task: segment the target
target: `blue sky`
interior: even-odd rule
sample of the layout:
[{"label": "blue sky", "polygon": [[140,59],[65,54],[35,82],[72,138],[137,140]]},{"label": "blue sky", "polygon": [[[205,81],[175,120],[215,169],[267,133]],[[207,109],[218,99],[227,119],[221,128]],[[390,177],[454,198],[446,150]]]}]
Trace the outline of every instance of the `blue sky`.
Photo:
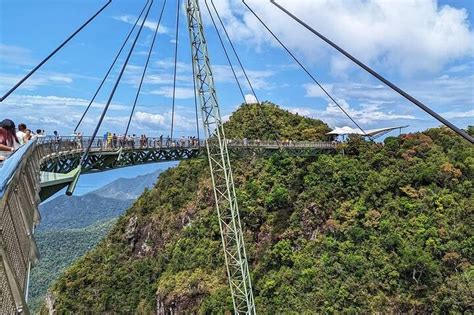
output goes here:
[{"label": "blue sky", "polygon": [[[473,1],[357,0],[344,1],[280,0],[281,4],[425,103],[461,127],[473,124],[474,114],[473,75],[474,63]],[[63,135],[71,132],[113,58],[145,1],[115,0],[104,12],[2,104],[2,116],[26,123],[33,129],[59,130]],[[439,125],[436,121],[370,77],[284,15],[266,1],[248,0],[250,4],[280,37],[291,48],[362,126],[368,129],[403,124],[409,124],[411,131]],[[295,112],[319,118],[334,126],[352,126],[349,120],[323,96],[310,80],[276,44],[238,0],[215,0],[261,100],[269,100]],[[0,0],[0,94],[4,92],[101,6],[106,1],[78,0],[65,1],[53,0]],[[170,118],[176,2],[169,0],[160,32],[151,60],[151,64],[132,124],[131,132],[150,135],[168,134]],[[101,131],[123,132],[152,35],[153,24],[157,19],[163,1],[155,1],[149,20],[116,95]],[[194,110],[191,75],[189,39],[183,14],[181,19],[176,120],[176,135],[195,133]],[[218,94],[224,117],[234,111],[242,100],[208,18],[204,16]],[[114,80],[109,80],[81,129],[85,134],[90,133],[109,94]]]}]

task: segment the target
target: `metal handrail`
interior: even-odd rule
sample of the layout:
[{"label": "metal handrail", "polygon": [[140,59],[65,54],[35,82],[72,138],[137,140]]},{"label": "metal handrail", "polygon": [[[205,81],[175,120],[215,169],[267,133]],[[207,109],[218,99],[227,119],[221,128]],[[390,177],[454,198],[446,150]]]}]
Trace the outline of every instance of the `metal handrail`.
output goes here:
[{"label": "metal handrail", "polygon": [[22,146],[3,163],[0,169],[0,256],[2,273],[0,277],[3,284],[0,293],[0,301],[8,302],[4,309],[0,304],[0,312],[14,307],[17,313],[22,313],[26,304],[25,293],[30,266],[38,260],[38,250],[33,236],[34,226],[38,223],[40,218],[38,208],[40,200],[39,193],[39,185],[38,140],[35,138]]},{"label": "metal handrail", "polygon": [[5,193],[8,186],[15,174],[23,160],[29,151],[30,153],[37,144],[37,138],[34,138],[26,144],[22,146],[18,149],[5,161],[1,164],[0,171],[0,199],[2,199]]},{"label": "metal handrail", "polygon": [[[39,144],[50,153],[56,153],[75,150],[81,150],[86,147],[93,141],[91,148],[95,151],[115,151],[121,149],[164,149],[187,148],[205,148],[205,141],[203,140],[188,138],[162,138],[152,137],[144,139],[138,138],[125,138],[119,137],[110,139],[98,138],[92,140],[92,137],[74,136],[68,136],[66,137],[47,137],[39,138]],[[232,147],[243,148],[247,147],[252,148],[256,147],[277,148],[317,148],[328,149],[335,148],[336,144],[331,142],[313,141],[274,140],[269,140],[227,139],[227,146]]]}]

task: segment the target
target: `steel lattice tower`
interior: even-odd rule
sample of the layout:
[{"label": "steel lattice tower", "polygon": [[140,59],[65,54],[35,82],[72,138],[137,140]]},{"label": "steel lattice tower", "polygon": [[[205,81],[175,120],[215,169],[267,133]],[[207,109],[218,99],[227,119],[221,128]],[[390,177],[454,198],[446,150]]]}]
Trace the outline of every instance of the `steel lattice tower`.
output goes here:
[{"label": "steel lattice tower", "polygon": [[186,6],[196,84],[196,88],[200,104],[209,163],[219,221],[228,278],[234,305],[234,312],[240,314],[256,314],[249,271],[239,213],[233,178],[224,130],[222,123],[208,52],[207,44],[204,33],[198,0],[186,0]]}]

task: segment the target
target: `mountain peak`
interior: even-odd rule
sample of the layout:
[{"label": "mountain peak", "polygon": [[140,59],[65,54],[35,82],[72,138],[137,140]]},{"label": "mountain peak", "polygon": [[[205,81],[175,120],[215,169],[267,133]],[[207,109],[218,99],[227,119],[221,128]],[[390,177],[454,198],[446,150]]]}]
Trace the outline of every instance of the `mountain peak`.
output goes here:
[{"label": "mountain peak", "polygon": [[96,190],[88,193],[89,194],[93,194],[101,197],[108,198],[123,200],[133,200],[142,194],[145,188],[153,187],[159,175],[163,170],[159,169],[152,173],[138,176],[133,178],[120,178],[108,184],[103,187]]},{"label": "mountain peak", "polygon": [[326,133],[330,131],[329,126],[320,120],[299,115],[283,109],[270,102],[266,101],[260,104],[242,104],[230,117],[228,121],[224,123],[226,137],[230,139],[279,139],[304,140],[322,140],[326,139]]}]

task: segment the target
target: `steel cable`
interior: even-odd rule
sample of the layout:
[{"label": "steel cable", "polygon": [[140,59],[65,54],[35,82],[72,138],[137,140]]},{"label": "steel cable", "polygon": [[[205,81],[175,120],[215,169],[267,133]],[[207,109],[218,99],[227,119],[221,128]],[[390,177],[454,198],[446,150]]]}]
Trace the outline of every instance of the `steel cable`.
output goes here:
[{"label": "steel cable", "polygon": [[297,22],[324,41],[344,55],[365,70],[405,98],[436,119],[448,127],[462,137],[472,143],[474,143],[474,138],[461,129],[456,126],[421,102],[416,99],[372,69],[357,59],[340,47],[323,35],[312,28],[307,24],[277,3],[273,0],[269,1]]},{"label": "steel cable", "polygon": [[81,117],[74,130],[74,132],[76,132],[96,98],[102,87],[107,79],[125,46],[127,43],[135,28],[143,14],[150,0],[147,0],[147,1],[142,10],[139,16],[135,22],[132,28],[129,32],[126,38],[118,52],[113,62],[110,66],[107,72],[103,78],[100,84],[91,100],[88,105]]},{"label": "steel cable", "polygon": [[112,0],[107,0],[109,1],[81,26],[62,43],[45,58],[33,69],[26,75],[14,86],[0,98],[0,103],[4,100],[20,86],[43,65],[63,47],[74,37],[85,27],[93,20],[110,4]]},{"label": "steel cable", "polygon": [[163,4],[157,24],[155,29],[154,34],[147,57],[146,63],[145,63],[141,78],[137,92],[134,101],[131,113],[125,130],[124,137],[126,137],[128,133],[130,125],[136,106],[139,97],[146,73],[150,59],[154,46],[159,27],[162,19],[163,14],[166,4],[167,0],[164,0]]},{"label": "steel cable", "polygon": [[219,31],[211,11],[208,5],[207,1],[204,2],[206,6],[217,35],[224,52],[225,55],[230,67],[241,94],[245,104],[246,102],[245,97],[245,93],[244,93],[241,85],[238,78],[232,63],[226,48]]},{"label": "steel cable", "polygon": [[173,139],[174,125],[175,106],[176,98],[176,84],[177,78],[178,48],[179,32],[180,2],[181,1],[177,0],[176,21],[175,47],[174,58],[174,66],[173,87],[172,109],[171,131],[171,139]]},{"label": "steel cable", "polygon": [[198,112],[198,105],[196,85],[196,81],[194,65],[193,66],[194,61],[194,57],[192,53],[191,52],[192,65],[191,63],[192,69],[193,82],[194,94],[195,113],[196,124],[196,128],[198,141],[200,140],[199,123]]},{"label": "steel cable", "polygon": [[[231,39],[216,7],[213,0],[211,0],[211,5],[212,5],[218,19],[223,29],[227,39],[234,53],[242,71],[251,90],[258,104],[259,103],[260,103],[252,84],[243,65],[239,56]],[[206,5],[207,7],[207,0],[205,0]]]},{"label": "steel cable", "polygon": [[[215,5],[213,0],[211,0],[211,3],[222,28],[230,45],[239,64],[242,71],[253,94],[258,105],[258,109],[264,120],[265,124],[270,125],[270,121],[267,116],[263,108],[259,106],[260,102],[256,94],[252,84],[243,65],[235,47],[229,35],[221,17]],[[280,138],[280,133],[271,128],[276,140]],[[244,102],[247,103],[247,102],[244,95]],[[205,5],[207,6],[207,0],[205,0]],[[218,33],[217,27],[216,30]],[[262,135],[263,137],[263,130]],[[209,12],[209,6],[208,9]]]},{"label": "steel cable", "polygon": [[146,21],[151,8],[153,4],[153,0],[151,2],[148,8],[145,16],[143,19],[137,34],[131,47],[117,79],[112,90],[105,107],[104,108],[99,120],[94,131],[86,150],[84,152],[78,165],[81,166],[87,156],[88,155],[99,130],[114,96],[123,75],[133,52],[144,25]]},{"label": "steel cable", "polygon": [[366,136],[373,142],[374,141],[372,137],[366,133],[362,127],[351,117],[348,113],[332,96],[316,79],[307,69],[275,34],[244,0],[242,2],[248,9],[258,20],[277,41],[287,52],[304,71],[318,86],[328,97],[362,132]]}]

